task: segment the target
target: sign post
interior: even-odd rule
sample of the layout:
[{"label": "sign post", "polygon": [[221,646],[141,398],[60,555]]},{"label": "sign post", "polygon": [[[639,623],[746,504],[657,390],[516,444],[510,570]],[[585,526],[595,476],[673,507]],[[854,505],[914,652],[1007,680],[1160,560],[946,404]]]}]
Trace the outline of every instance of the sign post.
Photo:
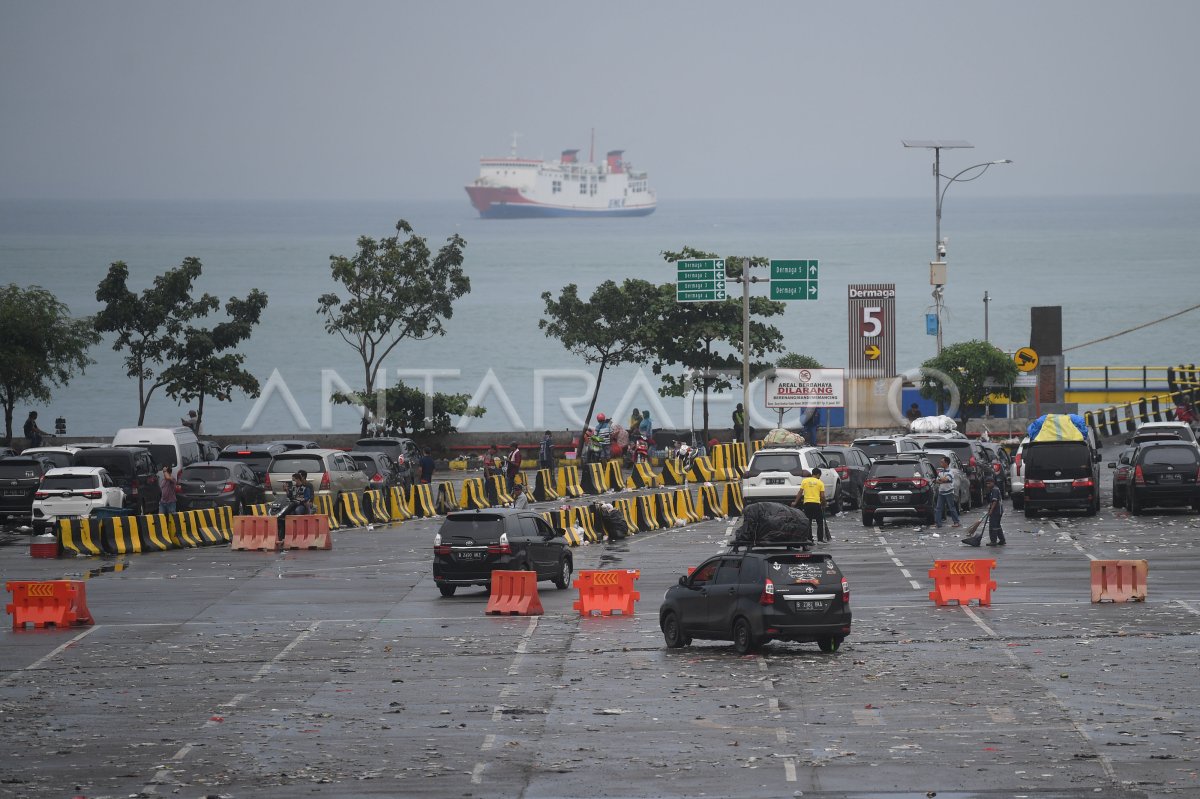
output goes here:
[{"label": "sign post", "polygon": [[851,377],[885,378],[895,374],[895,299],[896,293],[895,284],[849,284],[848,289],[849,321],[849,364]]},{"label": "sign post", "polygon": [[724,259],[701,259],[676,262],[677,270],[677,302],[687,302],[722,301],[727,298],[725,264]]},{"label": "sign post", "polygon": [[815,260],[771,260],[770,265],[770,300],[819,300],[818,288],[819,263]]}]

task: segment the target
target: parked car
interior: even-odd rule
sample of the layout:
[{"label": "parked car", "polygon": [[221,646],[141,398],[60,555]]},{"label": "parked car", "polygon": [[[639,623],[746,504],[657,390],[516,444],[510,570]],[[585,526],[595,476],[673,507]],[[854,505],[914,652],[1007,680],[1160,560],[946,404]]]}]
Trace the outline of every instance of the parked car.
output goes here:
[{"label": "parked car", "polygon": [[1001,492],[1002,496],[1007,496],[1009,492],[1012,459],[1004,448],[999,443],[978,441],[976,443],[983,457],[985,468],[985,477],[988,469]]},{"label": "parked car", "polygon": [[1029,442],[1029,437],[1025,436],[1021,441],[1015,451],[1010,471],[1009,492],[1014,510],[1023,510],[1024,504],[1024,466],[1023,461],[1025,448]]},{"label": "parked car", "polygon": [[838,473],[843,501],[856,509],[861,508],[863,487],[871,461],[870,457],[862,450],[852,446],[826,446],[819,448],[826,461]]},{"label": "parked car", "polygon": [[329,495],[337,505],[342,494],[354,494],[359,496],[363,508],[369,507],[365,493],[370,484],[368,478],[357,467],[349,454],[341,450],[325,449],[297,449],[283,452],[275,456],[270,463],[264,485],[267,502],[284,496],[295,472],[305,471],[316,495]]},{"label": "parked car", "polygon": [[983,503],[983,480],[985,476],[985,470],[983,465],[978,443],[964,437],[948,437],[940,439],[925,439],[918,442],[923,448],[927,447],[940,450],[950,450],[957,453],[969,482],[970,494],[972,507],[978,506]]},{"label": "parked car", "polygon": [[73,446],[45,446],[47,447],[29,448],[22,451],[23,456],[37,456],[49,460],[55,468],[64,468],[73,465],[74,454],[81,450]]},{"label": "parked car", "polygon": [[687,646],[695,639],[732,641],[735,653],[746,654],[773,640],[817,643],[821,652],[835,653],[852,629],[848,582],[830,555],[775,547],[721,554],[704,561],[689,575],[680,577],[677,584],[668,589],[659,611],[659,624],[668,648]]},{"label": "parked car", "polygon": [[218,442],[209,440],[201,440],[197,442],[200,449],[200,459],[202,462],[207,461],[213,461],[218,460],[222,448]]},{"label": "parked car", "polygon": [[381,452],[389,456],[397,465],[401,485],[407,487],[417,483],[419,479],[419,461],[421,453],[415,442],[408,438],[398,437],[373,437],[357,440],[353,447],[353,451],[362,451]]},{"label": "parked car", "polygon": [[850,445],[863,451],[873,460],[879,457],[917,452],[920,447],[916,440],[908,436],[871,436],[855,439]]},{"label": "parked car", "polygon": [[1095,515],[1100,507],[1100,481],[1098,467],[1099,455],[1088,440],[1075,441],[1034,441],[1025,445],[1023,451],[1023,475],[1024,511],[1027,518],[1033,518],[1041,510],[1082,510],[1088,515]]},{"label": "parked car", "polygon": [[45,473],[55,467],[50,460],[35,455],[31,456],[18,455],[0,458],[0,524],[27,525],[31,522],[34,495]]},{"label": "parked car", "polygon": [[386,492],[392,487],[401,485],[400,470],[396,463],[387,455],[381,452],[353,451],[348,453],[357,466],[369,479],[371,489]]},{"label": "parked car", "polygon": [[1186,441],[1156,442],[1140,444],[1130,458],[1131,469],[1126,478],[1126,502],[1131,515],[1141,515],[1147,507],[1189,506],[1200,513],[1200,448]]},{"label": "parked car", "polygon": [[476,585],[490,588],[493,570],[524,570],[536,572],[538,581],[551,580],[558,589],[566,589],[570,584],[573,571],[573,557],[565,539],[537,514],[531,511],[505,508],[493,508],[486,510],[461,511],[448,513],[434,539],[433,578],[443,597],[453,596],[458,587]]},{"label": "parked car", "polygon": [[149,450],[139,447],[98,447],[80,451],[74,455],[74,466],[102,468],[123,492],[125,507],[142,514],[157,512],[160,494],[158,485],[159,469]]},{"label": "parked car", "polygon": [[822,481],[825,485],[826,503],[837,513],[842,512],[841,477],[817,447],[765,447],[752,454],[742,481],[743,502],[748,504],[759,501],[772,501],[790,504],[795,498],[805,473],[820,467]]},{"label": "parked car", "polygon": [[1129,474],[1132,470],[1131,457],[1137,448],[1133,446],[1128,446],[1121,451],[1116,461],[1108,463],[1109,468],[1114,469],[1112,481],[1112,501],[1113,507],[1125,507],[1127,502],[1126,493],[1126,487]]},{"label": "parked car", "polygon": [[228,445],[220,452],[218,460],[243,462],[251,469],[260,483],[264,482],[273,458],[290,450],[281,442],[269,442],[262,444],[242,444]]},{"label": "parked car", "polygon": [[926,458],[918,453],[877,458],[873,462],[864,485],[862,520],[864,526],[873,526],[876,520],[888,516],[917,516],[926,524],[932,524],[934,520],[935,488],[936,472]]},{"label": "parked car", "polygon": [[34,530],[39,533],[53,528],[59,519],[84,518],[90,516],[99,508],[122,508],[125,503],[124,493],[104,468],[96,467],[73,466],[64,468],[53,468],[46,472],[34,496],[32,508]]},{"label": "parked car", "polygon": [[309,440],[303,440],[287,439],[285,440],[273,440],[265,443],[272,444],[279,444],[284,446],[287,450],[302,449],[316,449],[321,447],[317,442]]},{"label": "parked car", "polygon": [[957,452],[950,450],[941,450],[930,447],[922,450],[922,454],[934,469],[935,475],[941,467],[943,458],[950,458],[950,468],[955,478],[957,507],[961,511],[971,510],[971,497],[969,481],[962,463]]},{"label": "parked car", "polygon": [[14,448],[10,447],[0,447],[0,459],[15,456],[18,454]]},{"label": "parked car", "polygon": [[264,500],[264,492],[261,482],[246,462],[218,460],[193,464],[184,468],[180,476],[177,492],[177,509],[182,510],[204,509],[227,506],[232,508],[234,515],[240,515],[247,505],[261,504]]},{"label": "parked car", "polygon": [[[1135,432],[1134,438],[1140,435],[1153,434],[1167,434],[1194,444],[1198,443],[1195,431],[1188,423],[1171,421],[1173,422],[1149,422],[1140,425]],[[1129,439],[1126,443],[1137,443]]]},{"label": "parked car", "polygon": [[160,467],[169,465],[177,476],[180,468],[199,461],[201,457],[199,443],[193,431],[188,427],[143,427],[127,428],[118,430],[112,442],[113,447],[128,446],[144,448],[150,452],[154,462]]}]

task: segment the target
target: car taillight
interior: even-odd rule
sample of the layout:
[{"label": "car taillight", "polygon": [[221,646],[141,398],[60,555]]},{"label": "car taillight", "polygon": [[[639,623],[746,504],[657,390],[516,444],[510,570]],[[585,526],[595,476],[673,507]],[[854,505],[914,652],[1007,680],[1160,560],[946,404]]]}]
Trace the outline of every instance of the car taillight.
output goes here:
[{"label": "car taillight", "polygon": [[762,592],[759,598],[759,604],[764,606],[773,605],[774,603],[774,585],[772,580],[767,578]]},{"label": "car taillight", "polygon": [[879,484],[879,480],[874,478],[864,481],[864,488],[876,488]]},{"label": "car taillight", "polygon": [[1026,479],[1023,485],[1027,488],[1045,488],[1045,484],[1044,481],[1036,479]]},{"label": "car taillight", "polygon": [[977,462],[975,456],[971,456],[969,460],[969,465],[971,468],[975,468],[977,466]]},{"label": "car taillight", "polygon": [[1001,470],[1001,464],[997,462],[992,464],[993,470],[996,474],[1000,474]]},{"label": "car taillight", "polygon": [[234,483],[230,481],[225,483],[222,489],[222,492],[232,492],[236,490]]},{"label": "car taillight", "polygon": [[51,495],[47,492],[43,491],[35,491],[34,498],[37,499],[46,499]]},{"label": "car taillight", "polygon": [[844,466],[835,467],[835,470],[841,478],[846,479],[849,477],[849,468]]},{"label": "car taillight", "polygon": [[1019,472],[1020,470],[1022,458],[1021,454],[1018,453],[1015,457],[1014,460],[1013,468]]},{"label": "car taillight", "polygon": [[330,477],[328,472],[323,472],[320,484],[320,490],[327,490],[331,488],[331,484]]},{"label": "car taillight", "polygon": [[265,491],[272,491],[271,481],[269,475],[270,474],[264,474],[263,479],[263,487]]},{"label": "car taillight", "polygon": [[441,556],[447,556],[451,554],[451,547],[448,545],[434,545],[434,554]]},{"label": "car taillight", "polygon": [[489,545],[487,551],[488,555],[512,555],[512,549],[508,541],[506,533],[502,533],[498,544]]},{"label": "car taillight", "polygon": [[1135,483],[1141,484],[1145,484],[1144,473],[1141,465],[1137,465],[1134,471],[1134,479]]},{"label": "car taillight", "polygon": [[376,472],[371,479],[371,482],[376,483],[382,483],[384,479],[382,475]]},{"label": "car taillight", "polygon": [[923,478],[918,478],[912,481],[913,486],[917,488],[923,488],[929,485],[929,481]]},{"label": "car taillight", "polygon": [[81,494],[84,498],[91,499],[99,499],[103,496],[102,492],[98,491],[85,491]]},{"label": "car taillight", "polygon": [[844,576],[841,580],[841,586],[844,604],[850,602],[850,594],[848,585],[848,581]]},{"label": "car taillight", "polygon": [[1091,487],[1094,485],[1092,478],[1086,478],[1084,479],[1077,479],[1072,481],[1072,487],[1076,488]]}]

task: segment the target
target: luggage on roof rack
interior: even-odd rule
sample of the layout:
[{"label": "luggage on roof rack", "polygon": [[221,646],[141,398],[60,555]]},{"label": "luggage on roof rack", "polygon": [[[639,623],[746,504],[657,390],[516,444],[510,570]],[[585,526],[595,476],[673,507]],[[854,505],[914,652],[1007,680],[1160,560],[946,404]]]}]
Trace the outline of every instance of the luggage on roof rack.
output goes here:
[{"label": "luggage on roof rack", "polygon": [[757,502],[745,507],[742,517],[742,523],[735,534],[733,547],[807,547],[813,543],[810,520],[802,511],[780,503],[770,502]]}]

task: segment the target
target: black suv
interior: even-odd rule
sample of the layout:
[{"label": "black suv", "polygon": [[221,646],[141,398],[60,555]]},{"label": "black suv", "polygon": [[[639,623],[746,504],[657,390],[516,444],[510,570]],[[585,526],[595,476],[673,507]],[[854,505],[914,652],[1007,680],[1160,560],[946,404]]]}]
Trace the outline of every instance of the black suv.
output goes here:
[{"label": "black suv", "polygon": [[269,467],[274,457],[291,451],[285,442],[268,442],[256,444],[241,444],[229,445],[222,449],[217,460],[226,461],[239,461],[244,463],[251,469],[259,483],[263,483]]},{"label": "black suv", "polygon": [[1190,506],[1200,513],[1200,448],[1189,442],[1176,440],[1146,442],[1138,446],[1130,458],[1130,465],[1125,478],[1124,495],[1130,514],[1140,515],[1146,507]]},{"label": "black suv", "polygon": [[422,453],[412,439],[397,437],[371,437],[356,441],[352,451],[360,451],[381,452],[389,456],[397,465],[400,485],[406,487],[416,484],[419,479],[419,460]]},{"label": "black suv", "polygon": [[667,647],[676,648],[689,645],[693,638],[732,641],[735,652],[746,654],[773,640],[817,643],[822,652],[836,652],[851,630],[848,582],[828,554],[795,551],[787,547],[770,546],[726,553],[708,559],[666,592],[658,617]]},{"label": "black suv", "polygon": [[125,507],[141,514],[157,513],[161,493],[158,486],[158,468],[149,450],[139,447],[96,447],[75,452],[73,465],[104,468],[116,485],[122,489],[125,495]]},{"label": "black suv", "polygon": [[1024,445],[1022,457],[1024,484],[1024,511],[1027,518],[1033,518],[1041,510],[1082,510],[1088,515],[1094,515],[1100,510],[1100,480],[1098,466],[1100,455],[1085,441],[1035,441]]},{"label": "black suv", "polygon": [[936,471],[923,456],[897,455],[888,457],[881,457],[873,461],[865,482],[862,497],[862,522],[864,526],[872,526],[877,518],[900,515],[921,517],[925,524],[933,524],[934,518]]},{"label": "black suv", "polygon": [[55,467],[54,463],[48,459],[31,455],[29,456],[11,456],[0,458],[0,524],[10,523],[24,525],[31,524],[34,494],[37,490],[46,471]]},{"label": "black suv", "polygon": [[504,508],[455,512],[447,515],[434,540],[433,577],[442,595],[449,598],[459,586],[480,585],[490,588],[492,570],[523,571],[536,571],[538,581],[551,580],[560,590],[570,586],[573,569],[573,559],[565,539],[534,511]]}]

